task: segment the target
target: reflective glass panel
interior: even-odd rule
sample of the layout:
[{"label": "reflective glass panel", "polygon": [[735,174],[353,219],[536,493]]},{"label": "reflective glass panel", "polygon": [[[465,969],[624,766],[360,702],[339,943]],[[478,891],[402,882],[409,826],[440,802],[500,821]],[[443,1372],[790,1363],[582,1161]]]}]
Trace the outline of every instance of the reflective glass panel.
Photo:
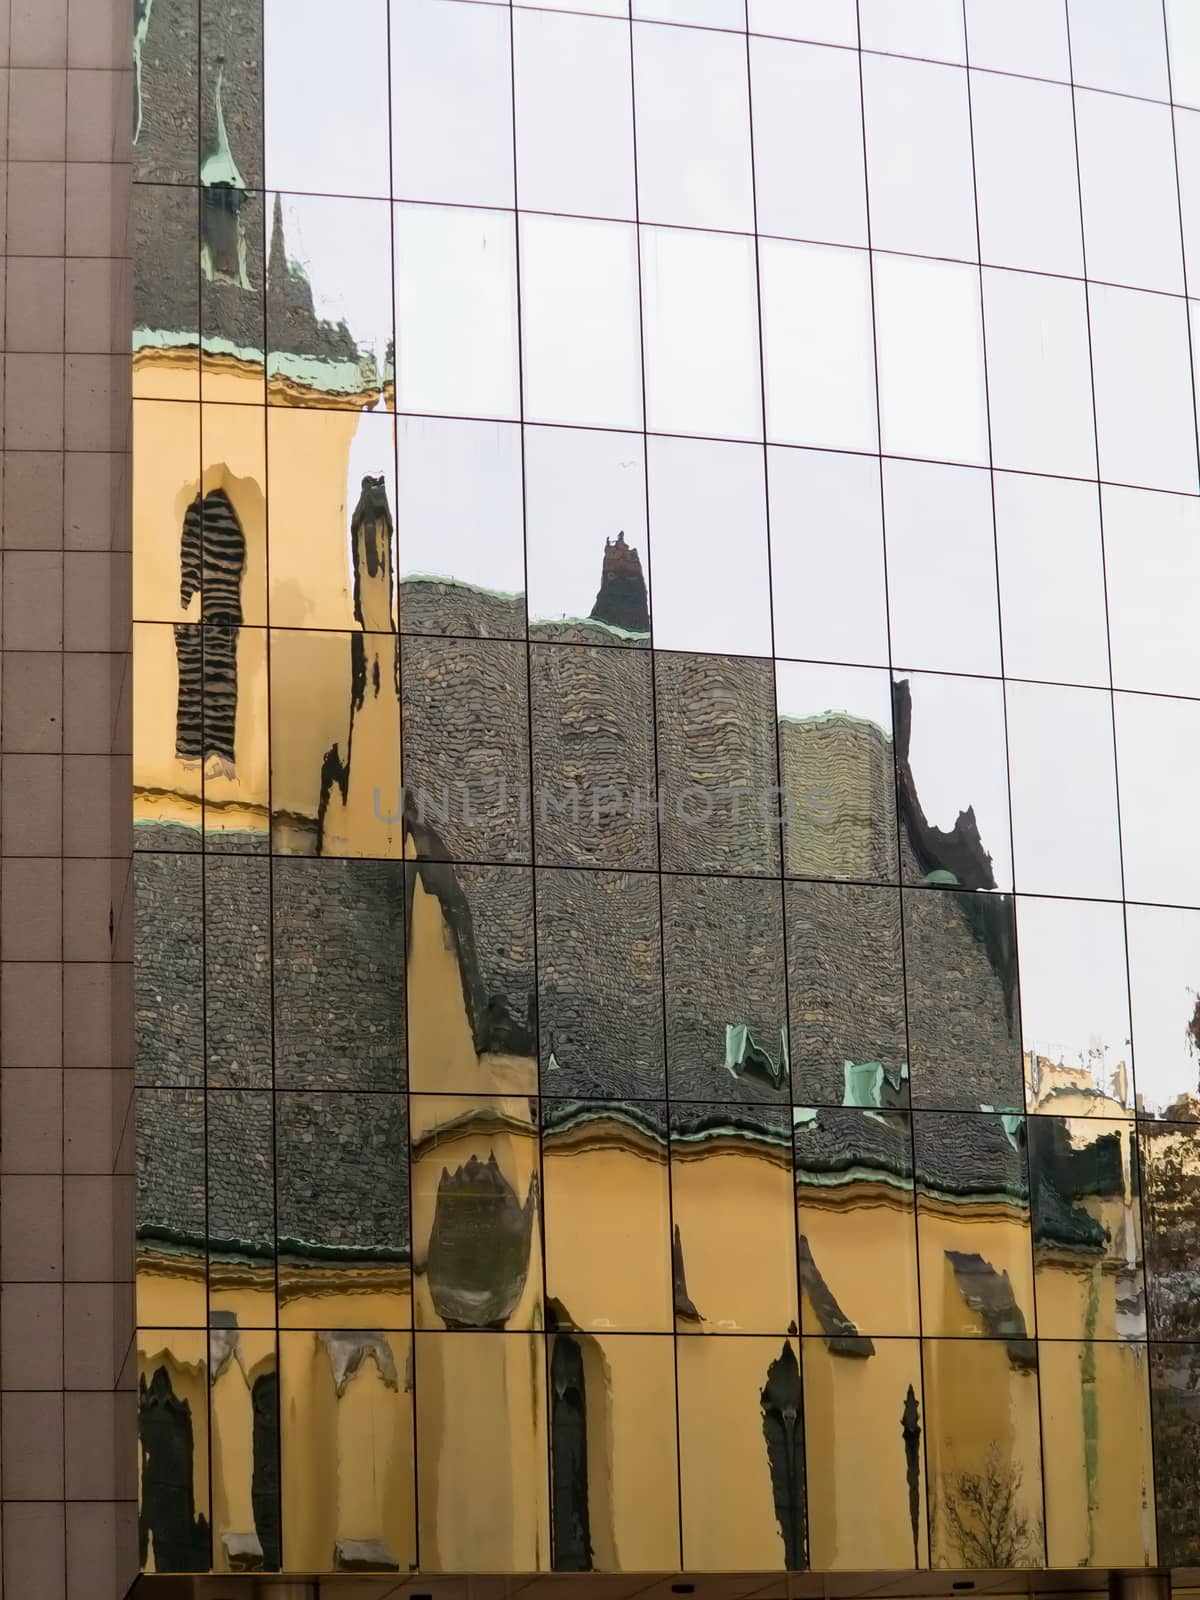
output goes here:
[{"label": "reflective glass panel", "polygon": [[798,9],[791,0],[748,0],[748,21],[751,32],[827,43],[855,46],[859,40],[856,7],[850,0],[813,0]]},{"label": "reflective glass panel", "polygon": [[507,207],[513,206],[512,89],[509,20],[502,9],[477,7],[463,13],[445,0],[407,0],[390,17],[392,192],[401,199]]},{"label": "reflective glass panel", "polygon": [[882,444],[885,453],[980,464],[986,463],[988,451],[978,272],[952,262],[922,260],[881,254],[874,257],[876,329]]},{"label": "reflective glass panel", "polygon": [[[542,1100],[542,1156],[545,1191],[547,1315],[559,1326],[587,1331],[670,1331],[681,1286],[672,1271],[666,1108],[649,1101]],[[606,1204],[596,1204],[596,1195],[607,1196]]]},{"label": "reflective glass panel", "polygon": [[1144,1122],[1138,1126],[1143,1211],[1146,1229],[1145,1267],[1150,1331],[1153,1338],[1174,1341],[1195,1338],[1199,1321],[1194,1291],[1194,1265],[1200,1233],[1200,1209],[1197,1205],[1197,1181],[1200,1177],[1200,1130],[1193,1124]]},{"label": "reflective glass panel", "polygon": [[680,1333],[718,1334],[786,1331],[797,1323],[794,1269],[795,1227],[793,1210],[790,1107],[719,1103],[673,1104],[671,1112],[671,1172],[676,1329]]},{"label": "reflective glass panel", "polygon": [[1105,481],[1195,493],[1197,488],[1196,431],[1188,363],[1187,309],[1181,299],[1092,283],[1088,289],[1095,386],[1100,473]]},{"label": "reflective glass panel", "polygon": [[995,466],[1094,478],[1097,466],[1085,289],[1079,282],[1029,273],[986,269],[983,274],[983,296],[992,451]]},{"label": "reflective glass panel", "polygon": [[342,629],[387,632],[395,630],[395,583],[396,431],[393,417],[346,408],[313,409],[278,405],[267,411],[267,449],[271,465],[268,489],[270,617],[273,628]]},{"label": "reflective glass panel", "polygon": [[927,1339],[922,1349],[925,1401],[925,1444],[931,1496],[930,1534],[932,1566],[961,1570],[1043,1566],[1046,1560],[1039,1423],[1039,1388],[1036,1358],[1028,1341]]},{"label": "reflective glass panel", "polygon": [[477,1095],[417,1095],[410,1100],[414,1319],[417,1328],[480,1329],[518,1331],[543,1325],[542,1219],[539,1213],[539,1149],[536,1100],[526,1097],[488,1098]]},{"label": "reflective glass panel", "polygon": [[970,79],[973,144],[982,260],[997,265],[1082,276],[1082,253],[1072,96],[1068,87],[988,72],[973,72]]},{"label": "reflective glass panel", "polygon": [[[197,238],[200,194],[198,189],[140,183],[133,185],[130,228],[134,253],[132,296],[132,391],[134,398],[198,400],[200,392],[199,341],[200,318],[200,280],[195,256],[190,249],[166,248],[168,243]],[[183,6],[175,14],[180,26],[186,26]],[[145,452],[139,445],[139,472],[146,464]],[[180,106],[181,120],[186,117],[186,108]]]},{"label": "reflective glass panel", "polygon": [[529,427],[525,431],[525,517],[531,626],[537,638],[591,644],[646,644],[650,628],[644,447],[641,437],[568,428]]},{"label": "reflective glass panel", "polygon": [[674,876],[662,880],[664,981],[669,1094],[673,1101],[788,1101],[787,1036],[781,887],[777,880]]},{"label": "reflective glass panel", "polygon": [[204,1029],[204,897],[201,857],[147,849],[138,852],[133,865],[134,905],[134,988],[135,1054],[137,1083],[198,1088],[204,1081],[205,1034]]},{"label": "reflective glass panel", "polygon": [[150,1326],[139,1308],[136,1342],[137,1422],[139,1449],[139,1537],[145,1541],[142,1570],[147,1573],[206,1573],[213,1565],[208,1374],[209,1334],[202,1329],[191,1331]]},{"label": "reflective glass panel", "polygon": [[1149,1390],[1150,1354],[1146,1344],[1101,1342],[1069,1343],[1047,1340],[1039,1345],[1043,1451],[1045,1474],[1047,1558],[1051,1566],[1154,1566],[1156,1559],[1155,1521],[1143,1513],[1154,1479]]},{"label": "reflective glass panel", "polygon": [[537,1092],[533,953],[534,939],[532,874],[528,868],[458,864],[435,860],[408,864],[405,894],[409,1079],[412,1090],[460,1094]]},{"label": "reflective glass panel", "polygon": [[1151,1345],[1151,1403],[1154,1449],[1155,1487],[1158,1510],[1159,1557],[1164,1563],[1189,1564],[1200,1558],[1200,1544],[1191,1512],[1191,1486],[1196,1465],[1200,1457],[1200,1434],[1194,1398],[1200,1375],[1200,1345],[1190,1343]]},{"label": "reflective glass panel", "polygon": [[273,927],[273,988],[275,1000],[275,1082],[282,1089],[405,1089],[404,936],[404,867],[398,862],[282,859],[274,864],[272,891]]},{"label": "reflective glass panel", "polygon": [[1200,107],[1200,32],[1197,27],[1200,19],[1186,0],[1166,0],[1165,13],[1169,51],[1172,100],[1178,105]]},{"label": "reflective glass panel", "polygon": [[665,870],[777,876],[780,857],[780,805],[773,664],[729,656],[656,652],[655,673],[661,858]]},{"label": "reflective glass panel", "polygon": [[1114,684],[1121,688],[1191,696],[1200,695],[1200,659],[1192,621],[1200,595],[1200,505],[1184,497],[1105,486],[1102,496],[1106,562],[1109,584],[1110,633]]},{"label": "reflective glass panel", "polygon": [[261,405],[264,399],[262,361],[266,274],[266,197],[261,191],[250,193],[239,181],[241,172],[228,169],[218,154],[211,169],[215,176],[201,187],[199,222],[200,268],[201,397],[208,400]]},{"label": "reflective glass panel", "polygon": [[647,425],[654,431],[732,438],[761,438],[763,427],[754,241],[744,237],[666,228],[642,228],[642,285]]},{"label": "reflective glass panel", "polygon": [[495,418],[514,418],[519,414],[515,226],[512,214],[455,207],[402,205],[394,210],[397,371],[396,402],[398,410]]},{"label": "reflective glass panel", "polygon": [[[697,441],[651,437],[647,442],[650,539],[655,588],[655,644],[659,649],[725,651],[745,656],[771,654],[771,613],[763,450],[717,441]],[[736,546],[726,544],[729,529],[738,529]]]},{"label": "reflective glass panel", "polygon": [[999,681],[917,673],[896,678],[894,686],[898,797],[902,876],[908,881],[974,889],[1011,888],[1012,871],[1003,689]]},{"label": "reflective glass panel", "polygon": [[[871,237],[875,248],[967,260],[978,259],[966,72],[961,69],[890,57],[863,54],[862,71]],[[901,29],[912,8],[906,5],[902,13],[886,0],[876,0],[875,9],[881,18],[892,13]]]},{"label": "reflective glass panel", "polygon": [[744,0],[632,0],[633,17],[736,30],[744,29],[745,24]]},{"label": "reflective glass panel", "polygon": [[[806,1508],[804,1488],[804,1438],[792,1419],[801,1416],[801,1375],[797,1341],[766,1337],[704,1338],[680,1336],[676,1341],[683,1549],[683,1569],[690,1571],[778,1571],[803,1567],[806,1557]],[[728,1515],[732,1503],[738,1505],[738,1516]]]},{"label": "reflective glass panel", "polygon": [[730,34],[635,23],[632,32],[640,215],[649,222],[753,232],[754,223],[746,51],[744,40]]},{"label": "reflective glass panel", "polygon": [[905,971],[913,1103],[924,1106],[1017,1111],[1023,1102],[1017,958],[1012,897],[923,888],[904,895]]},{"label": "reflective glass panel", "polygon": [[[923,1333],[997,1344],[1014,1370],[1030,1374],[1036,1367],[1032,1256],[1025,1118],[1019,1115],[974,1115],[921,1112],[913,1113]],[[952,1430],[962,1437],[961,1422]]]},{"label": "reflective glass panel", "polygon": [[415,1369],[410,1333],[341,1329],[282,1332],[279,1337],[283,1541],[285,1570],[313,1572],[407,1572],[415,1559],[413,1386]]},{"label": "reflective glass panel", "polygon": [[[322,0],[263,0],[264,47],[265,155],[266,183],[271,189],[385,197],[390,193],[388,124],[388,0],[360,0],[332,25]],[[312,97],[296,91],[298,85],[353,82],[357,90],[333,121],[313,114]]]},{"label": "reflective glass panel", "polygon": [[279,1316],[281,1328],[381,1329],[409,1327],[412,1307],[408,1164],[403,1158],[408,1145],[407,1100],[400,1094],[302,1093],[278,1092],[275,1102],[275,1175]]},{"label": "reflective glass panel", "polygon": [[458,1332],[418,1332],[414,1342],[417,1496],[422,1570],[433,1572],[533,1572],[550,1566],[549,1520],[546,1343],[541,1334]]},{"label": "reflective glass panel", "polygon": [[802,1331],[823,1337],[831,1354],[847,1359],[870,1360],[875,1335],[917,1334],[919,1327],[912,1133],[909,1113],[855,1108],[820,1109],[798,1108],[794,1112],[794,1145]]},{"label": "reflective glass panel", "polygon": [[750,39],[751,90],[753,119],[756,217],[759,233],[861,246],[867,243],[865,182],[858,63],[853,53],[771,39]]},{"label": "reflective glass panel", "polygon": [[1189,837],[1192,828],[1196,738],[1200,735],[1200,702],[1121,693],[1115,695],[1117,767],[1121,802],[1125,894],[1132,900],[1200,906],[1200,865],[1179,843]]},{"label": "reflective glass panel", "polygon": [[[272,842],[277,854],[397,859],[401,853],[400,741],[398,680],[399,650],[396,635],[275,629],[270,639]],[[390,581],[384,590],[385,604],[392,605]]]},{"label": "reflective glass panel", "polygon": [[553,644],[532,646],[529,659],[532,700],[534,823],[537,862],[542,864],[620,867],[653,869],[658,865],[657,834],[654,810],[655,766],[652,663],[647,652]]},{"label": "reflective glass panel", "polygon": [[942,61],[957,62],[964,60],[963,18],[961,8],[954,0],[908,0],[902,8],[891,5],[888,0],[862,0],[860,7],[862,49]]},{"label": "reflective glass panel", "polygon": [[[823,1463],[824,1471],[810,1473],[808,1481],[811,1557],[814,1569],[831,1571],[928,1566],[926,1487],[920,1439],[923,1420],[920,1342],[914,1339],[873,1339],[867,1359],[842,1356],[833,1340],[811,1337],[803,1338],[804,1422],[808,1460]],[[878,1477],[879,1495],[871,1516],[861,1514],[862,1484]]]},{"label": "reflective glass panel", "polygon": [[972,66],[987,67],[997,71],[1066,81],[1070,79],[1070,59],[1065,8],[1044,5],[1041,0],[966,0],[968,52]]},{"label": "reflective glass panel", "polygon": [[780,661],[776,663],[776,691],[786,874],[805,877],[895,882],[897,874],[895,791],[891,680],[884,669],[844,668]]},{"label": "reflective glass panel", "polygon": [[1020,998],[1027,1109],[1078,1117],[1131,1115],[1134,1107],[1124,916],[1121,905],[1083,900],[1060,900],[1022,895],[1017,898],[1017,931],[1020,960]]},{"label": "reflective glass panel", "polygon": [[1200,1049],[1195,972],[1200,953],[1200,912],[1169,907],[1131,905],[1126,908],[1131,1016],[1133,1029],[1135,1080],[1139,1115],[1185,1122],[1200,1121],[1200,1070],[1196,1064]]},{"label": "reflective glass panel", "polygon": [[884,500],[892,658],[898,665],[959,672],[998,673],[1000,664],[995,547],[990,475],[985,472],[916,462],[888,461],[883,466]]},{"label": "reflective glass panel", "polygon": [[[1011,682],[1005,685],[1015,874],[1017,887],[1027,893],[1073,895],[1120,899],[1122,884],[1111,700],[1108,691]],[[1073,794],[1069,828],[1061,827],[1060,796]]]},{"label": "reflective glass panel", "polygon": [[[209,1087],[266,1089],[272,1086],[271,997],[272,993],[271,918],[271,871],[269,862],[223,859],[209,854],[204,865],[204,983],[207,1080]],[[162,920],[162,908],[150,904],[151,931],[156,943],[170,936]],[[170,916],[179,917],[183,909],[178,898],[170,900]]]},{"label": "reflective glass panel", "polygon": [[[1124,285],[1180,292],[1183,287],[1178,200],[1170,109],[1120,95],[1077,90],[1075,96],[1083,222],[1089,276]],[[1116,13],[1116,6],[1102,4],[1100,9]],[[1126,15],[1139,6],[1122,7]],[[1079,79],[1079,59],[1076,55],[1076,75]]]},{"label": "reflective glass panel", "polygon": [[1010,676],[1105,686],[1109,680],[1109,634],[1106,626],[1105,557],[1111,566],[1116,556],[1112,539],[1102,545],[1096,485],[1014,473],[995,473],[993,486],[1004,664]]},{"label": "reflective glass panel", "polygon": [[1028,1136],[1039,1338],[1073,1338],[1127,1341],[1146,1337],[1146,1311],[1142,1267],[1142,1218],[1136,1135],[1130,1121],[1103,1121],[1092,1117],[1044,1116],[1029,1118]]},{"label": "reflective glass panel", "polygon": [[[523,209],[629,219],[636,215],[629,29],[614,20],[521,9],[513,12],[518,192]],[[585,4],[578,9],[605,11],[605,6]]]},{"label": "reflective glass panel", "polygon": [[1168,89],[1163,7],[1154,0],[1067,0],[1073,73],[1075,83],[1156,99],[1166,99]]},{"label": "reflective glass panel", "polygon": [[404,642],[403,711],[406,801],[428,831],[418,841],[419,854],[456,860],[503,862],[530,860],[528,678],[525,650],[521,645],[497,640],[409,639]]},{"label": "reflective glass panel", "polygon": [[759,244],[759,279],[762,308],[766,433],[773,442],[873,451],[878,441],[868,258],[866,254],[765,238]]},{"label": "reflective glass panel", "polygon": [[856,885],[788,882],[785,887],[791,1061],[794,1099],[802,1105],[901,1106],[908,1104],[908,1050],[905,1012],[900,891]]},{"label": "reflective glass panel", "polygon": [[276,1261],[275,1252],[273,1100],[269,1091],[219,1091],[206,1095],[207,1144],[208,1319],[211,1327],[273,1328],[275,1324]]},{"label": "reflective glass panel", "polygon": [[219,1323],[210,1331],[210,1406],[213,1519],[213,1567],[216,1572],[277,1571],[282,1565],[279,1472],[280,1399],[275,1332],[243,1330],[236,1322]]},{"label": "reflective glass panel", "polygon": [[552,1564],[557,1571],[636,1572],[675,1570],[679,1562],[678,1444],[676,1426],[674,1341],[669,1338],[583,1332],[568,1327],[552,1332],[548,1340],[552,1506]]},{"label": "reflective glass panel", "polygon": [[662,967],[659,884],[645,873],[540,870],[537,875],[539,1011],[543,1091],[551,1094],[568,1093],[587,1099],[652,1099],[665,1093]]},{"label": "reflective glass panel", "polygon": [[405,632],[471,637],[523,638],[525,634],[525,563],[522,530],[521,441],[518,425],[406,416],[397,423],[397,555],[400,628]]},{"label": "reflective glass panel", "polygon": [[[266,299],[268,398],[278,405],[352,409],[339,428],[331,418],[327,431],[332,435],[353,430],[354,412],[377,405],[385,386],[394,392],[392,283],[389,265],[392,245],[392,209],[386,202],[299,194],[277,194],[273,197]],[[281,464],[272,456],[273,480]],[[309,470],[328,464],[323,460],[309,464]]]},{"label": "reflective glass panel", "polygon": [[521,218],[520,245],[524,414],[530,421],[630,428],[642,426],[642,375],[638,294],[636,229],[630,224],[530,215]]},{"label": "reflective glass panel", "polygon": [[160,1324],[168,1310],[181,1325],[203,1327],[207,1320],[207,1266],[205,1094],[197,1089],[142,1089],[138,1092],[135,1116],[135,1241],[136,1311],[139,1328]]},{"label": "reflective glass panel", "polygon": [[770,447],[767,452],[767,465],[775,648],[778,655],[801,659],[884,665],[888,662],[888,630],[878,462],[858,456]]}]

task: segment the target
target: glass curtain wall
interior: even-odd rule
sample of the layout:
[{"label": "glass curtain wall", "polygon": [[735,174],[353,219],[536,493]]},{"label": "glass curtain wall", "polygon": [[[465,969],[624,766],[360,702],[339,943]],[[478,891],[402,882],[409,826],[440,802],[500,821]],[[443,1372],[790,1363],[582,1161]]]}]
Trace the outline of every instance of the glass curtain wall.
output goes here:
[{"label": "glass curtain wall", "polygon": [[768,0],[138,0],[135,36],[134,632],[140,1541],[146,1572],[478,1572],[968,1568],[1200,1565],[1200,853],[1188,844],[1200,778],[1200,517],[1191,289],[1200,283],[1200,24],[1184,0]]}]

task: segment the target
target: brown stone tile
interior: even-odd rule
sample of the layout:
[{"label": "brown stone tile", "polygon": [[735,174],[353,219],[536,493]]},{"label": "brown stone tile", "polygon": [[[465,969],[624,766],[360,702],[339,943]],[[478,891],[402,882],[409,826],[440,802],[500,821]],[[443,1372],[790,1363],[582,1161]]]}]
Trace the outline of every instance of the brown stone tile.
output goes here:
[{"label": "brown stone tile", "polygon": [[4,459],[3,510],[3,543],[9,549],[58,551],[62,540],[64,461],[71,460],[60,451],[37,451],[7,450]]},{"label": "brown stone tile", "polygon": [[63,555],[52,550],[25,550],[8,548],[3,555],[3,648],[24,651],[61,650],[63,634]]},{"label": "brown stone tile", "polygon": [[62,806],[62,757],[55,755],[12,753],[0,760],[0,845],[5,856],[56,856],[61,854]]},{"label": "brown stone tile", "polygon": [[13,858],[5,860],[0,880],[0,945],[8,960],[42,962],[60,959],[63,935],[63,884],[62,863],[53,858]]},{"label": "brown stone tile", "polygon": [[55,653],[10,651],[4,654],[3,677],[0,683],[0,749],[6,754],[10,752],[50,753],[61,750],[63,731],[63,657]]},{"label": "brown stone tile", "polygon": [[5,1389],[32,1390],[61,1389],[64,1380],[63,1357],[63,1287],[58,1283],[40,1284],[6,1284],[0,1291],[0,1381]]},{"label": "brown stone tile", "polygon": [[62,1279],[63,1180],[58,1177],[26,1175],[0,1176],[0,1257],[3,1261],[6,1282],[53,1282]]},{"label": "brown stone tile", "polygon": [[63,1399],[61,1394],[12,1391],[0,1395],[0,1454],[5,1500],[48,1500],[62,1497],[64,1477],[63,1442]]},{"label": "brown stone tile", "polygon": [[61,260],[39,257],[15,257],[7,263],[6,284],[6,336],[8,352],[54,353],[62,351],[64,347],[65,293],[65,267]]},{"label": "brown stone tile", "polygon": [[65,1600],[65,1507],[62,1501],[4,1504],[3,1570],[4,1592],[8,1595],[26,1597],[33,1600]]},{"label": "brown stone tile", "polygon": [[62,1073],[42,1069],[22,1069],[6,1065],[0,1076],[0,1126],[3,1130],[3,1139],[0,1143],[0,1174],[59,1174],[63,1167],[63,1100]]},{"label": "brown stone tile", "polygon": [[58,1069],[62,1064],[63,1005],[62,1000],[64,970],[58,962],[6,962],[0,963],[0,1016],[3,1020],[4,1066],[28,1069]]}]

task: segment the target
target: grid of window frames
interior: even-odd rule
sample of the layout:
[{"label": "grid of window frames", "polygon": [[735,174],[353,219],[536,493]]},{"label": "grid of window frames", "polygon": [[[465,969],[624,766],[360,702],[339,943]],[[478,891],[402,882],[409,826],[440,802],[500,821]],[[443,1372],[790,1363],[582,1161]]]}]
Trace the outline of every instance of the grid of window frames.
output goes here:
[{"label": "grid of window frames", "polygon": [[1200,519],[1192,300],[1200,275],[1200,14],[1185,0],[674,0],[207,0],[153,0],[136,20],[135,632],[140,1530],[145,1570],[524,1572],[1187,1565],[1199,1563],[1200,857],[1188,843],[1200,771]]}]

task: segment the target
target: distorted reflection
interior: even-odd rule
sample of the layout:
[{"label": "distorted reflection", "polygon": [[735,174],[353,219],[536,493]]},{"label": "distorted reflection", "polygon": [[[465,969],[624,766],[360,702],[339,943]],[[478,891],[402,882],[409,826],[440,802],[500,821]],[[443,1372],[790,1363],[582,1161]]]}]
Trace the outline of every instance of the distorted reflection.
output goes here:
[{"label": "distorted reflection", "polygon": [[680,1333],[783,1333],[797,1324],[791,1179],[790,1115],[787,1107],[698,1103],[671,1107],[671,1186],[676,1329]]},{"label": "distorted reflection", "polygon": [[146,849],[135,856],[133,871],[134,917],[134,1010],[136,1082],[167,1087],[201,1087],[205,1076],[204,892],[201,857]]},{"label": "distorted reflection", "polygon": [[1145,1339],[1146,1307],[1142,1265],[1142,1221],[1137,1146],[1131,1123],[1048,1115],[1028,1120],[1029,1163],[1039,1336],[1048,1339]]},{"label": "distorted reflection", "polygon": [[1157,1560],[1149,1385],[1150,1355],[1145,1343],[1098,1339],[1079,1344],[1048,1339],[1039,1344],[1044,1479],[1046,1510],[1047,1562],[1054,1567],[1153,1566]]},{"label": "distorted reflection", "polygon": [[675,1569],[679,1561],[679,1501],[673,1340],[668,1338],[558,1331],[549,1338],[550,1415],[549,1428],[552,1495],[552,1566],[557,1571],[640,1572]]},{"label": "distorted reflection", "polygon": [[1025,1118],[1021,1115],[914,1112],[914,1141],[917,1193],[918,1240],[923,1330],[927,1335],[968,1336],[1001,1343],[1016,1371],[1036,1368],[1033,1322],[1034,1299]]},{"label": "distorted reflection", "polygon": [[[806,1337],[803,1344],[804,1426],[807,1458],[825,1469],[808,1477],[810,1561],[814,1569],[835,1571],[928,1566],[924,1456],[920,1443],[923,1427],[921,1348],[918,1340],[890,1338],[871,1341],[865,1353],[845,1351],[830,1340]],[[862,1488],[867,1482],[873,1487],[873,1514],[862,1515]]]},{"label": "distorted reflection", "polygon": [[275,1322],[275,1238],[272,1098],[267,1091],[216,1091],[206,1095],[208,1282],[208,1313],[211,1324],[219,1318],[232,1318],[241,1329],[272,1328]]},{"label": "distorted reflection", "polygon": [[525,638],[525,560],[522,533],[521,430],[513,424],[407,417],[398,421],[397,517],[400,627],[404,631],[455,637]]},{"label": "distorted reflection", "polygon": [[[545,1195],[547,1322],[564,1329],[669,1332],[674,1324],[666,1107],[650,1102],[542,1100],[542,1152]],[[605,1207],[594,1203],[597,1193],[612,1197]],[[682,1285],[675,1273],[674,1298],[678,1304]]]},{"label": "distorted reflection", "polygon": [[1124,916],[1120,904],[1021,896],[1017,897],[1017,929],[1020,958],[1020,1010],[1027,1110],[1069,1115],[1111,1117],[1133,1114],[1134,1104]]},{"label": "distorted reflection", "polygon": [[144,1089],[139,1092],[136,1110],[136,1303],[138,1326],[203,1327],[207,1315],[207,1244],[204,1093],[194,1089]]},{"label": "distorted reflection", "polygon": [[659,882],[649,874],[542,870],[537,875],[538,974],[543,1090],[589,1098],[654,1099],[665,1092],[662,955]]},{"label": "distorted reflection", "polygon": [[413,1196],[415,1322],[417,1327],[510,1330],[539,1327],[543,1321],[537,1102],[528,1098],[485,1099],[481,1097],[414,1095],[411,1101],[411,1152]]},{"label": "distorted reflection", "polygon": [[655,670],[662,864],[667,870],[776,876],[779,870],[780,842],[774,675],[771,663],[730,656],[657,652]]},{"label": "distorted reflection", "polygon": [[[206,1077],[209,1088],[270,1088],[272,1084],[272,1027],[271,866],[266,860],[232,860],[209,854],[204,862],[204,997]],[[150,918],[145,934],[177,962],[181,956],[176,946],[181,934],[173,927],[183,908],[177,899],[170,907],[169,920],[162,918],[163,906],[134,904],[138,914]]]},{"label": "distorted reflection", "polygon": [[276,1098],[276,1188],[279,1325],[294,1328],[404,1328],[411,1322],[411,1268],[408,1170],[403,1155],[408,1143],[406,1097],[394,1094],[280,1092]]},{"label": "distorted reflection", "polygon": [[904,951],[913,1101],[930,1107],[1018,1111],[1023,1105],[1017,950],[1012,896],[927,889],[904,891]]},{"label": "distorted reflection", "polygon": [[1160,1340],[1185,1340],[1195,1337],[1200,1328],[1195,1292],[1197,1259],[1200,1249],[1200,1130],[1194,1125],[1144,1122],[1138,1126],[1143,1205],[1146,1228],[1145,1256],[1147,1294],[1151,1335]]},{"label": "distorted reflection", "polygon": [[795,1101],[811,1105],[895,1107],[909,1103],[909,1076],[905,1005],[900,891],[885,888],[815,883],[786,883],[785,889],[791,1066]]},{"label": "distorted reflection", "polygon": [[562,645],[532,645],[529,654],[533,750],[534,831],[538,863],[654,869],[657,865],[657,833],[654,809],[655,792],[654,703],[652,665],[647,653]]},{"label": "distorted reflection", "polygon": [[908,1113],[871,1110],[796,1108],[793,1112],[796,1197],[801,1289],[801,1331],[822,1335],[833,1355],[855,1359],[871,1357],[876,1336],[914,1334],[919,1331],[912,1135]]},{"label": "distorted reflection", "polygon": [[788,875],[829,879],[853,878],[880,883],[897,881],[895,771],[892,731],[892,694],[889,676],[884,670],[826,667],[783,660],[775,663],[785,870]]},{"label": "distorted reflection", "polygon": [[1154,1457],[1154,1484],[1160,1561],[1173,1565],[1193,1565],[1200,1557],[1200,1539],[1194,1517],[1194,1488],[1200,1468],[1200,1345],[1183,1342],[1155,1344],[1150,1347],[1150,1372]]},{"label": "distorted reflection", "polygon": [[669,1085],[672,1100],[788,1100],[789,1072],[781,891],[777,881],[671,875],[662,879],[664,977]]},{"label": "distorted reflection", "polygon": [[284,1564],[286,1570],[324,1573],[407,1572],[416,1557],[414,1489],[413,1364],[411,1335],[376,1329],[280,1332],[280,1445]]},{"label": "distorted reflection", "polygon": [[925,1339],[923,1346],[925,1389],[925,1444],[930,1482],[931,1563],[935,1568],[992,1569],[1044,1566],[1046,1558],[1044,1529],[1037,1364],[1031,1341],[1018,1348],[999,1339],[949,1339]]},{"label": "distorted reflection", "polygon": [[538,1572],[551,1566],[550,1519],[548,1501],[548,1441],[546,1339],[540,1334],[459,1331],[418,1333],[415,1338],[416,1402],[416,1451],[421,1561],[423,1570],[434,1572]]},{"label": "distorted reflection", "polygon": [[534,961],[533,877],[528,868],[466,865],[428,859],[408,864],[405,893],[409,1078],[411,1090],[424,1092],[536,1094],[538,1084]]},{"label": "distorted reflection", "polygon": [[275,862],[272,885],[275,1084],[277,1088],[400,1090],[405,1088],[404,869],[400,863],[284,860]]},{"label": "distorted reflection", "polygon": [[702,1338],[683,1336],[676,1339],[683,1551],[683,1569],[736,1572],[794,1570],[806,1564],[805,1444],[798,1340],[774,1337]]},{"label": "distorted reflection", "polygon": [[650,627],[646,527],[647,518],[644,443],[640,436],[579,429],[525,428],[525,520],[531,630],[538,639],[589,644],[647,644]]},{"label": "distorted reflection", "polygon": [[212,1566],[207,1334],[202,1328],[192,1332],[148,1326],[140,1311],[137,1341],[139,1476],[138,1534],[141,1571],[149,1573],[208,1571]]},{"label": "distorted reflection", "polygon": [[1200,997],[1197,993],[1197,964],[1200,960],[1200,911],[1164,906],[1128,905],[1125,910],[1128,947],[1130,1003],[1134,1042],[1136,1104],[1140,1116],[1187,1122],[1200,1121]]},{"label": "distorted reflection", "polygon": [[213,1570],[232,1573],[279,1570],[282,1564],[279,1452],[280,1397],[274,1332],[243,1331],[234,1312],[214,1312],[209,1335],[213,1526]]}]

